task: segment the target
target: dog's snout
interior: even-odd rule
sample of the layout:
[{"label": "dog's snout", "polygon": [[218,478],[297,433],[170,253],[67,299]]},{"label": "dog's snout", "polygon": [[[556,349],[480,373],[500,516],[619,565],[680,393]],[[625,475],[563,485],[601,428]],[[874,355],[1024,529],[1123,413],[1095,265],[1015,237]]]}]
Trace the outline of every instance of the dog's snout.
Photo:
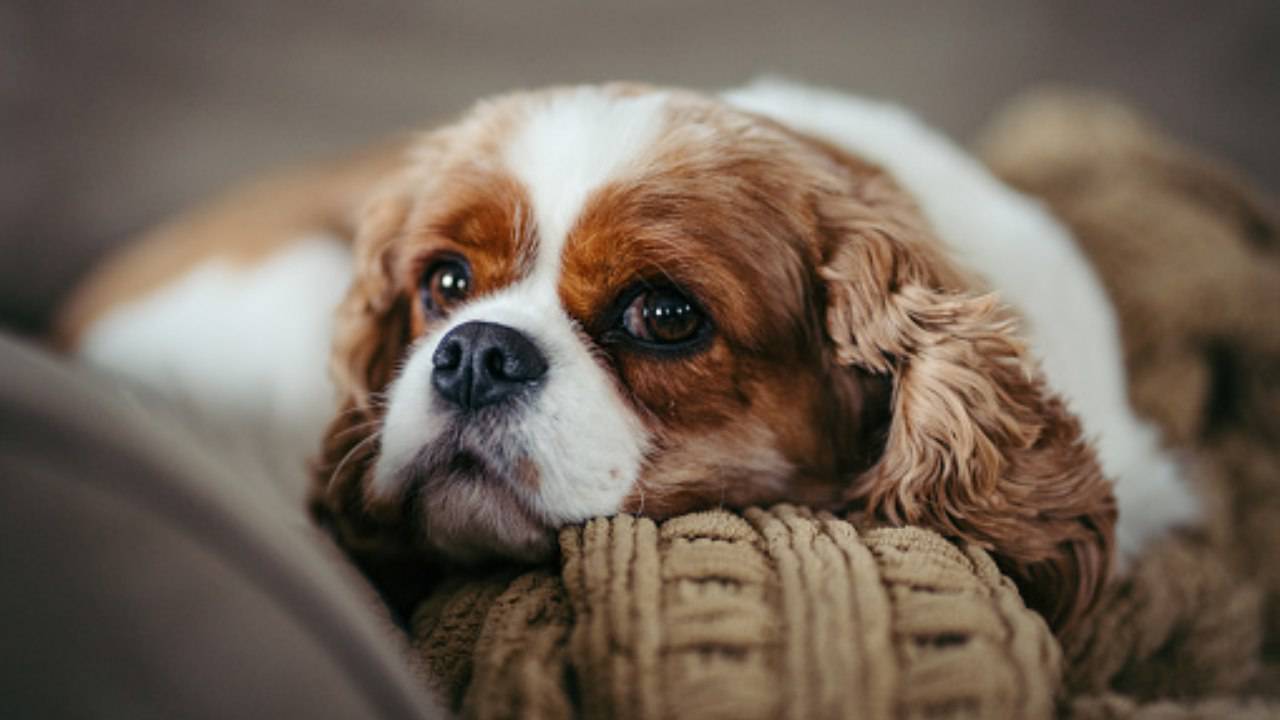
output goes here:
[{"label": "dog's snout", "polygon": [[442,338],[433,356],[432,385],[442,397],[462,409],[473,410],[513,398],[535,387],[547,372],[548,364],[542,352],[525,334],[511,327],[493,323],[473,321],[459,325]]}]

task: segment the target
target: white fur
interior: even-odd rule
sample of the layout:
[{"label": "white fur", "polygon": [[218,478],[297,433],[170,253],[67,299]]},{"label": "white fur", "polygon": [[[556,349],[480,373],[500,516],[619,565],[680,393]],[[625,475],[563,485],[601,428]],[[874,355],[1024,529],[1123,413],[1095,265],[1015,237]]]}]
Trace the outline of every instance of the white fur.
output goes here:
[{"label": "white fur", "polygon": [[327,374],[334,310],[351,278],[350,251],[333,237],[307,237],[256,265],[234,266],[224,261],[203,264],[143,298],[115,308],[89,329],[80,346],[80,354],[91,363],[114,371],[129,384],[187,407],[186,415],[217,436],[229,462],[253,462],[278,479],[292,506],[301,509],[308,481],[305,460],[318,451],[318,440],[336,408]]},{"label": "white fur", "polygon": [[1113,479],[1120,513],[1117,538],[1123,556],[1136,554],[1146,542],[1172,526],[1191,522],[1198,514],[1197,504],[1170,455],[1161,450],[1157,430],[1134,415],[1128,404],[1122,351],[1114,311],[1100,282],[1068,231],[1037,203],[1002,184],[969,155],[899,106],[774,80],[764,80],[724,94],[729,103],[825,139],[881,165],[912,193],[935,229],[959,261],[980,272],[1026,319],[1026,331],[1051,385],[1064,396],[1095,443],[1105,472]]}]

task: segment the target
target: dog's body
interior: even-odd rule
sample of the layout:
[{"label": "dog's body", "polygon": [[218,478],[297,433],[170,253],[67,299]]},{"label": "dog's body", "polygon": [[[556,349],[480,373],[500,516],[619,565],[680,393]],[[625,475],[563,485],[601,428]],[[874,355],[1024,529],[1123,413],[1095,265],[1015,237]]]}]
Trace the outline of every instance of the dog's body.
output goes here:
[{"label": "dog's body", "polygon": [[[216,211],[243,221],[169,231],[169,243],[203,242],[142,294],[122,280],[166,252],[154,247],[100,275],[73,305],[63,332],[83,356],[198,406],[287,460],[290,488],[300,493],[322,440],[320,494],[333,513],[370,513],[360,523],[404,522],[406,493],[416,496],[410,543],[462,559],[493,554],[535,557],[545,552],[544,528],[618,510],[663,515],[708,505],[792,500],[830,506],[850,502],[893,521],[924,523],[994,548],[1021,582],[1074,598],[1039,602],[1063,621],[1089,603],[1107,563],[1110,502],[1081,437],[1092,441],[1119,508],[1118,547],[1129,556],[1166,528],[1193,520],[1197,507],[1156,434],[1129,409],[1115,315],[1100,284],[1066,230],[1039,206],[1000,184],[964,153],[896,107],[792,85],[765,83],[726,93],[721,101],[631,87],[568,89],[493,103],[449,131],[446,150],[422,141],[351,168],[330,168],[324,204],[267,186],[258,193],[303,207],[288,221],[256,227],[244,201]],[[643,303],[616,309],[623,326],[642,312],[689,312],[693,329],[666,348],[642,338],[638,350],[612,350],[616,329],[594,329],[598,288],[641,274]],[[474,395],[507,387],[474,379],[468,354],[473,343],[497,343],[500,370],[520,381],[520,422],[497,419]],[[447,284],[416,290],[448,299],[454,282],[488,284],[475,299],[458,293],[458,308],[404,307],[393,278],[405,262]],[[436,214],[420,198],[475,192],[490,200],[513,196],[512,211],[470,210],[465,219]],[[1053,393],[1043,390],[999,313],[981,293],[989,287],[1014,308]],[[672,265],[691,250],[672,246],[682,236],[699,237],[698,256],[724,257],[691,277],[671,277]],[[448,235],[449,252],[410,259],[401,244],[416,232]],[[668,224],[680,230],[629,256],[618,227],[637,237]],[[231,259],[215,237],[230,231],[270,249]],[[337,330],[337,390],[324,374],[335,332],[333,310],[347,293]],[[883,290],[849,281],[872,266],[883,273]],[[764,305],[739,318],[758,291],[758,302],[800,302],[787,314]],[[833,237],[846,225],[859,242],[892,241],[882,252]],[[485,418],[482,432],[460,422],[456,405]],[[834,206],[849,181],[861,209]],[[368,208],[359,223],[331,222],[362,203]],[[698,152],[723,135],[738,139],[704,158]],[[1033,480],[1004,487],[994,475],[1021,473]],[[673,278],[673,290],[652,290],[646,277]],[[483,246],[498,234],[515,244],[500,252]],[[463,168],[489,179],[447,182]],[[516,489],[492,490],[493,469]],[[464,365],[463,391],[450,384],[459,361]],[[644,199],[601,204],[612,192]],[[812,236],[775,248],[777,235]],[[460,491],[457,477],[485,476]],[[1083,434],[1055,397],[1081,418]],[[899,185],[920,210],[899,202]],[[390,334],[386,318],[403,312]]]}]

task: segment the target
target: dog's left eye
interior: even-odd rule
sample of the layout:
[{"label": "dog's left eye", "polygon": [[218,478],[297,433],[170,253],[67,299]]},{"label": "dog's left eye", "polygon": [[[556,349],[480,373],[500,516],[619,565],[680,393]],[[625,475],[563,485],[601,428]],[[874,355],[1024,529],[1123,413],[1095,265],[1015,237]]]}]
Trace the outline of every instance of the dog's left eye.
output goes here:
[{"label": "dog's left eye", "polygon": [[449,309],[466,298],[471,290],[471,271],[465,260],[454,257],[449,257],[433,263],[422,277],[419,291],[424,308],[429,316],[442,317]]},{"label": "dog's left eye", "polygon": [[633,298],[622,313],[621,323],[624,331],[634,339],[656,345],[676,345],[696,338],[703,329],[705,322],[703,314],[693,302],[674,288],[655,288],[642,291]]}]

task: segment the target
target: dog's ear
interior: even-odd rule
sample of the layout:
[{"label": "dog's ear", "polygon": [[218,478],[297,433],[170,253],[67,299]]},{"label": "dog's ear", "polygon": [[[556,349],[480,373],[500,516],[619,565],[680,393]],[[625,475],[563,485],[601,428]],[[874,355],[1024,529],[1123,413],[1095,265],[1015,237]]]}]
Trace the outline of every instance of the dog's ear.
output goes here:
[{"label": "dog's ear", "polygon": [[820,277],[826,289],[826,328],[838,365],[887,376],[892,380],[891,405],[882,456],[851,485],[849,499],[873,516],[889,522],[922,525],[991,550],[1001,567],[1017,581],[1027,601],[1061,631],[1091,605],[1109,572],[1115,509],[1110,487],[1075,418],[1051,391],[1016,331],[1016,318],[995,296],[971,291],[974,286],[948,259],[910,199],[883,173],[859,164],[851,191],[819,200],[818,214],[823,232]]},{"label": "dog's ear", "polygon": [[[413,205],[406,182],[396,181],[376,190],[359,216],[354,241],[354,279],[345,297],[337,308],[330,370],[338,395],[338,411],[326,430],[319,458],[314,464],[311,509],[318,521],[330,531],[396,608],[399,578],[413,576],[401,571],[403,566],[418,563],[401,524],[377,515],[365,496],[365,479],[377,454],[377,431],[383,412],[382,395],[392,378],[411,336],[411,308],[399,276],[397,250]],[[417,592],[416,588],[402,590],[405,595]]]},{"label": "dog's ear", "polygon": [[358,415],[365,421],[378,418],[378,396],[391,381],[412,334],[412,298],[405,292],[401,250],[416,203],[433,188],[430,181],[449,138],[441,131],[415,138],[411,146],[398,145],[398,165],[383,167],[382,181],[367,189],[351,227],[354,268],[352,283],[336,311],[330,370],[342,409]]},{"label": "dog's ear", "polygon": [[410,196],[404,188],[394,185],[380,191],[366,206],[358,223],[354,243],[354,276],[352,284],[336,312],[335,334],[330,370],[342,401],[359,412],[371,412],[375,394],[384,389],[391,379],[410,332],[410,309],[397,272],[397,240],[401,237],[412,205]]}]

